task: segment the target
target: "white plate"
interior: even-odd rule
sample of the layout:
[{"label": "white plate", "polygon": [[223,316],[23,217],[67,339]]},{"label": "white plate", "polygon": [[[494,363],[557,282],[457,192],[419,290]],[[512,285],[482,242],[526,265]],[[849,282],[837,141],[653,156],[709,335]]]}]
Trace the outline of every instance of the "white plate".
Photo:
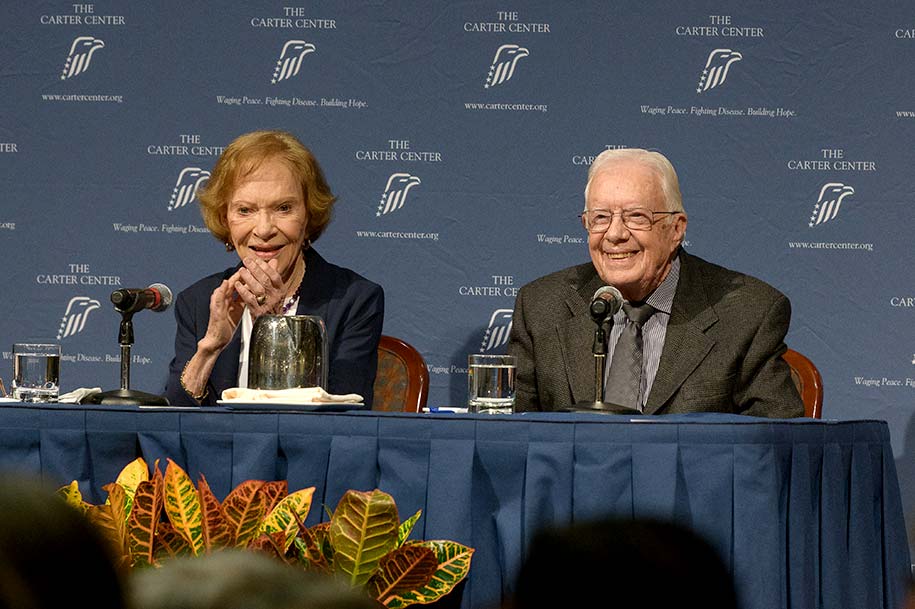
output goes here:
[{"label": "white plate", "polygon": [[217,403],[229,409],[236,410],[282,410],[306,412],[339,412],[357,409],[364,409],[365,405],[361,403],[344,403],[338,402],[316,403],[289,403],[267,402],[245,402],[234,400],[217,400]]}]

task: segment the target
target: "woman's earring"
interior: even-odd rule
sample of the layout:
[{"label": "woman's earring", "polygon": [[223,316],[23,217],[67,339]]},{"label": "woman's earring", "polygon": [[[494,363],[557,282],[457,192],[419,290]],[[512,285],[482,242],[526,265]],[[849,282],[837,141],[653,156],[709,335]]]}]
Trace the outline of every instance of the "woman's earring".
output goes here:
[{"label": "woman's earring", "polygon": [[235,246],[230,242],[226,240],[225,245],[226,252],[231,252],[235,250]]}]

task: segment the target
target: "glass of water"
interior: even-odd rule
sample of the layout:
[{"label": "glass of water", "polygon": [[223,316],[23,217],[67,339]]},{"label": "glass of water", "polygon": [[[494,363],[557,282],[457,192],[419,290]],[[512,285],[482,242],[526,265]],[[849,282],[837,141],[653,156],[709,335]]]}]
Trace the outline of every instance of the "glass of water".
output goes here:
[{"label": "glass of water", "polygon": [[15,343],[13,347],[13,377],[11,383],[12,397],[22,402],[57,402],[59,393],[59,378],[61,351],[60,345],[51,343]]},{"label": "glass of water", "polygon": [[514,411],[515,389],[516,357],[509,355],[471,354],[468,358],[468,412],[496,414],[510,414]]}]

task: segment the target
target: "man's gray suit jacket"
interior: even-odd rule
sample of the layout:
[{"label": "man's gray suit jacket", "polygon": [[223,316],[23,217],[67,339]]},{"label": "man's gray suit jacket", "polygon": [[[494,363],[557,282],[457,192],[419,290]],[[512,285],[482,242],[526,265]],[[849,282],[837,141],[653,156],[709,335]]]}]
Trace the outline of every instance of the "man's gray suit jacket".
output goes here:
[{"label": "man's gray suit jacket", "polygon": [[[782,418],[803,416],[803,405],[791,378],[790,369],[781,357],[787,348],[784,341],[790,322],[790,301],[779,291],[759,280],[710,263],[680,250],[681,269],[658,370],[643,411],[647,414],[718,412]],[[508,351],[518,358],[516,393],[517,410],[555,410],[594,399],[595,368],[592,350],[595,326],[588,311],[593,293],[604,283],[590,262],[549,274],[522,287],[517,296]]]}]

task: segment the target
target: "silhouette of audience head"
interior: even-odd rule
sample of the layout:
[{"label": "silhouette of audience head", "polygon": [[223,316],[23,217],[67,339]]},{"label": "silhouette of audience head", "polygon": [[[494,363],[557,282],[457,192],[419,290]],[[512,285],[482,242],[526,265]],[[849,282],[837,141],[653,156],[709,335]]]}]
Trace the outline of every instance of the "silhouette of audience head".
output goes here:
[{"label": "silhouette of audience head", "polygon": [[0,609],[55,609],[76,604],[89,604],[95,609],[122,609],[125,605],[122,574],[118,571],[107,543],[85,516],[56,496],[54,489],[46,487],[35,480],[18,474],[0,474]]},{"label": "silhouette of audience head", "polygon": [[161,567],[136,569],[130,574],[129,589],[133,609],[376,609],[380,606],[364,593],[326,575],[302,571],[301,567],[288,565],[273,557],[253,550],[224,550],[197,557],[180,557],[165,561]]},{"label": "silhouette of audience head", "polygon": [[535,535],[518,576],[515,594],[509,605],[515,609],[527,609],[545,607],[656,607],[701,606],[705,609],[734,609],[738,606],[732,579],[717,552],[702,538],[683,526],[658,520],[639,519],[635,520],[602,520],[546,529]]}]

